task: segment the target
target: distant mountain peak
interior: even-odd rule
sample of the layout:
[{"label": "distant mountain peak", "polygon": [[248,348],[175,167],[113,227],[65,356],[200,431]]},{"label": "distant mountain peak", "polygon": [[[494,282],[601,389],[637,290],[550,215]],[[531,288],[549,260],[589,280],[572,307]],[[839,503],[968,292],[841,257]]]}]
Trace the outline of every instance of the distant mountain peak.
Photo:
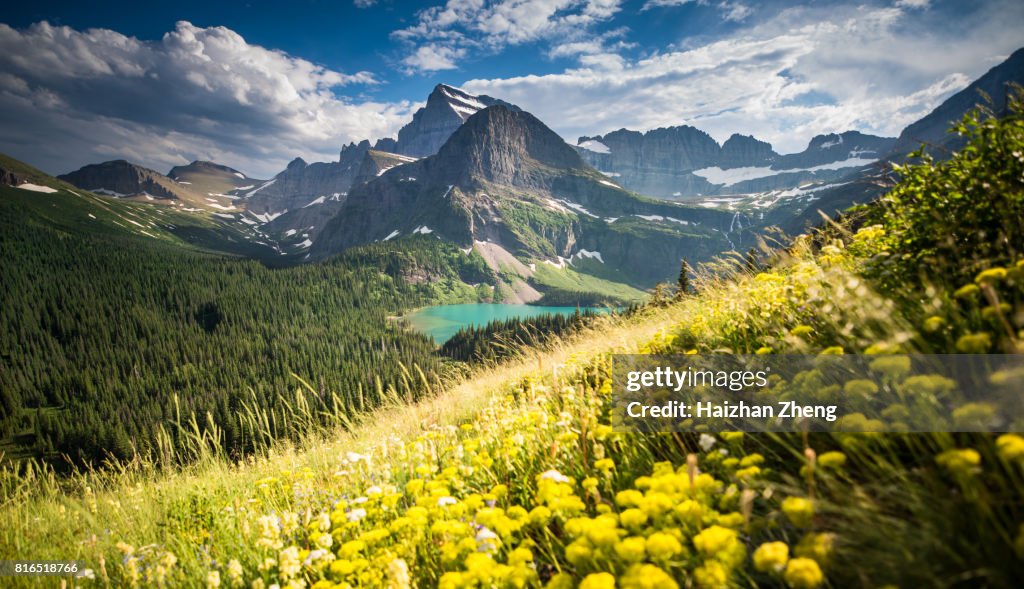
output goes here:
[{"label": "distant mountain peak", "polygon": [[467,120],[481,110],[494,105],[502,105],[513,110],[520,110],[515,105],[484,95],[474,95],[455,87],[444,84],[438,84],[428,97],[426,105],[414,113],[413,120],[399,131],[397,142],[378,145],[378,148],[393,149],[396,153],[416,157],[425,157],[435,154],[454,132]]},{"label": "distant mountain peak", "polygon": [[202,200],[186,187],[178,185],[174,180],[155,171],[122,159],[84,166],[76,171],[58,177],[58,178],[85,190],[122,197],[146,196],[151,198],[177,200],[196,203]]},{"label": "distant mountain peak", "polygon": [[243,174],[237,170],[228,166],[211,161],[205,160],[195,160],[184,166],[175,166],[167,174],[170,178],[175,179],[190,172],[195,172],[199,171],[208,172],[216,172],[231,175],[235,175],[244,178]]}]

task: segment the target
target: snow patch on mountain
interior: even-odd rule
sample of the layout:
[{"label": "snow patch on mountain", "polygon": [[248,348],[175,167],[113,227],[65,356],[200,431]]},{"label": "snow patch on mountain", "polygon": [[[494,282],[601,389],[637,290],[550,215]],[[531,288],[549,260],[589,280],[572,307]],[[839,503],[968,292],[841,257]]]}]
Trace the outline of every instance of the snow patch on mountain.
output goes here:
[{"label": "snow patch on mountain", "polygon": [[691,172],[695,175],[703,178],[713,184],[724,186],[730,186],[740,182],[773,176],[781,173],[812,172],[823,170],[835,170],[847,168],[861,167],[873,163],[874,159],[858,157],[851,157],[842,160],[805,168],[775,169],[768,167],[742,167],[727,169],[716,167],[704,168]]},{"label": "snow patch on mountain", "polygon": [[47,193],[54,193],[58,190],[51,187],[38,185],[30,183],[24,183],[16,187],[20,189],[36,192]]},{"label": "snow patch on mountain", "polygon": [[106,195],[120,198],[128,196],[128,195],[104,188],[99,188],[91,190],[93,193]]},{"label": "snow patch on mountain", "polygon": [[268,213],[258,214],[250,212],[251,215],[263,223],[268,223],[288,211],[280,211],[282,212]]},{"label": "snow patch on mountain", "polygon": [[684,220],[672,217],[668,217],[660,215],[632,215],[634,216],[648,221],[655,222],[666,222],[664,221],[679,223],[677,224],[689,225],[689,221]]},{"label": "snow patch on mountain", "polygon": [[276,182],[276,178],[271,180],[261,185],[257,188],[246,194],[246,197],[251,197],[255,194],[273,184]]},{"label": "snow patch on mountain", "polygon": [[603,143],[597,140],[588,140],[579,144],[579,147],[598,153],[606,154],[610,154],[611,152],[610,148]]},{"label": "snow patch on mountain", "polygon": [[596,259],[599,263],[604,263],[602,255],[599,251],[590,251],[585,249],[581,249],[569,259],[569,260],[576,258],[585,259]]},{"label": "snow patch on mountain", "polygon": [[569,201],[561,199],[554,199],[560,204],[573,210],[593,218],[598,218],[598,216],[592,213],[588,210],[582,206],[576,203]]}]

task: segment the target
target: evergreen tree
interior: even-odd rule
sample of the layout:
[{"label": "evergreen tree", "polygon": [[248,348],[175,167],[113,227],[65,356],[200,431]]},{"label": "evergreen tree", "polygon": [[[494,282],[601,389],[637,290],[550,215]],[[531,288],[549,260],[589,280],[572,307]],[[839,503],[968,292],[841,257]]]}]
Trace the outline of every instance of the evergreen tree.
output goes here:
[{"label": "evergreen tree", "polygon": [[691,270],[687,260],[683,259],[681,262],[680,272],[677,281],[677,285],[676,298],[680,298],[691,293],[691,288],[689,276]]}]

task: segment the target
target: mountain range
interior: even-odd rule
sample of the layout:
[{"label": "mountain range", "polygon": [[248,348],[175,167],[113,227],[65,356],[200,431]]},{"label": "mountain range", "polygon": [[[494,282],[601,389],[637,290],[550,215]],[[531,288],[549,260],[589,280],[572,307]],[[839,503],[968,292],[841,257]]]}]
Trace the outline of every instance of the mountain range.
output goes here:
[{"label": "mountain range", "polygon": [[[642,132],[622,129],[601,136],[581,137],[571,146],[537,118],[514,105],[489,96],[475,96],[450,86],[438,85],[397,137],[346,144],[335,162],[308,163],[298,157],[270,180],[253,179],[228,166],[202,161],[172,168],[166,175],[122,160],[91,165],[59,178],[79,189],[202,215],[278,264],[324,259],[365,244],[429,239],[457,245],[466,256],[479,256],[489,270],[493,301],[532,302],[566,291],[622,295],[675,276],[682,258],[696,265],[729,250],[744,251],[769,224],[794,233],[820,221],[819,210],[831,214],[879,195],[885,188],[879,174],[886,160],[900,160],[922,141],[946,150],[956,148],[956,137],[938,133],[981,100],[981,91],[993,97],[993,110],[1005,109],[1008,84],[1024,82],[1024,50],[1019,51],[893,139],[853,131],[815,136],[801,153],[779,154],[766,142],[736,133],[720,144],[702,130],[686,125]],[[26,183],[17,170],[0,167],[0,179],[12,186]],[[183,238],[218,244],[206,228]]]},{"label": "mountain range", "polygon": [[803,152],[784,155],[777,154],[770,144],[750,136],[734,134],[720,145],[709,134],[690,126],[653,129],[645,133],[623,129],[601,136],[579,138],[577,147],[586,162],[631,190],[647,195],[674,200],[691,200],[711,195],[738,194],[793,187],[807,182],[833,179],[878,159],[888,153],[895,143],[895,139],[864,134],[856,131],[815,136]]}]

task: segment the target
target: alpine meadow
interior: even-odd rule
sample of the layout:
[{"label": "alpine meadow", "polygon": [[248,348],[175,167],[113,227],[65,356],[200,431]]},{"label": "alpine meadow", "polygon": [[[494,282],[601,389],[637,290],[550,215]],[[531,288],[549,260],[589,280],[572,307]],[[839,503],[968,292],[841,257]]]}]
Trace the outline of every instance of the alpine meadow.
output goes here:
[{"label": "alpine meadow", "polygon": [[308,589],[546,588],[617,589],[1020,587],[1024,577],[1024,42],[1024,4],[994,0],[968,4],[941,0],[770,2],[659,0],[449,0],[442,4],[357,0],[351,3],[190,3],[125,10],[113,2],[19,5],[0,21],[0,587]]}]

